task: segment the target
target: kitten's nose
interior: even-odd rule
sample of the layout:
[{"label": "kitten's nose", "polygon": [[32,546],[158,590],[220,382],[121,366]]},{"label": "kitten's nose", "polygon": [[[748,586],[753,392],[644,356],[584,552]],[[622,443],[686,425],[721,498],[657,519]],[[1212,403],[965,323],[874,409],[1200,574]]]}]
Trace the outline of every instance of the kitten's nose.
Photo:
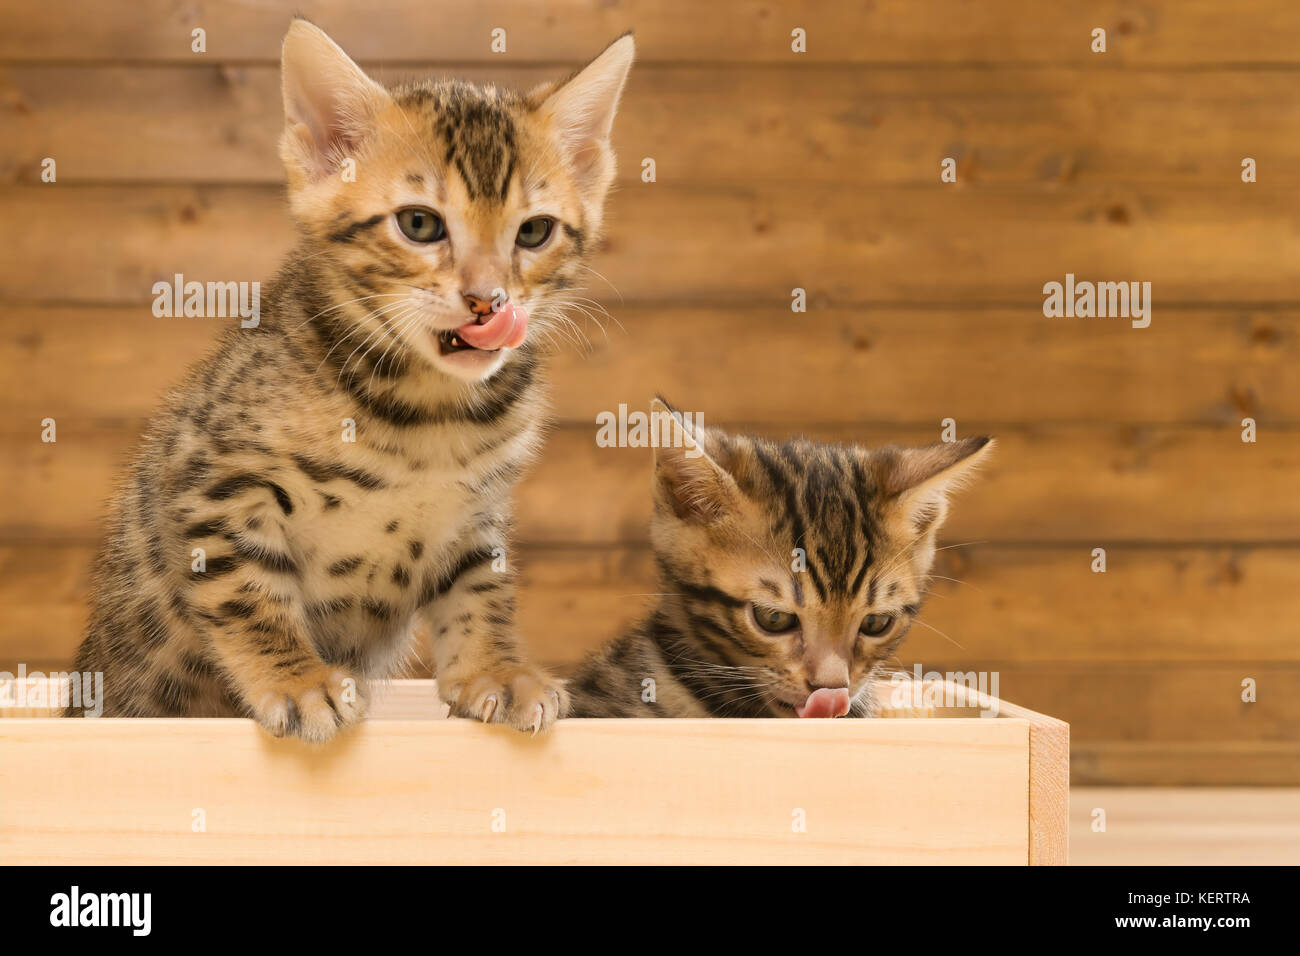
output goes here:
[{"label": "kitten's nose", "polygon": [[489,314],[493,311],[492,306],[492,299],[469,293],[462,292],[462,296],[467,303],[471,312],[475,315],[481,317]]},{"label": "kitten's nose", "polygon": [[810,692],[820,689],[836,689],[848,687],[850,672],[850,661],[838,655],[828,655],[818,658],[805,660],[805,671]]}]

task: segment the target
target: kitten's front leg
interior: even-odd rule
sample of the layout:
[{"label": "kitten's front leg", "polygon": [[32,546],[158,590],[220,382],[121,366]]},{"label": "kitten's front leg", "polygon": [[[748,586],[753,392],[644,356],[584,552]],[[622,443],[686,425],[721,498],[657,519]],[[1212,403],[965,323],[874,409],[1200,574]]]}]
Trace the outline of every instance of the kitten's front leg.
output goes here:
[{"label": "kitten's front leg", "polygon": [[275,574],[238,573],[199,584],[191,595],[196,612],[208,623],[207,640],[222,668],[232,677],[236,691],[262,726],[274,736],[294,735],[313,743],[326,742],[345,726],[358,722],[364,715],[368,704],[365,685],[351,673],[323,661],[307,637],[298,601],[284,591],[287,583],[274,580]]},{"label": "kitten's front leg", "polygon": [[515,581],[510,571],[494,569],[494,564],[504,552],[502,545],[485,539],[471,545],[459,555],[431,591],[434,597],[420,610],[431,631],[439,694],[455,715],[506,724],[523,731],[536,732],[549,726],[569,710],[569,697],[561,682],[525,661],[515,634]]}]

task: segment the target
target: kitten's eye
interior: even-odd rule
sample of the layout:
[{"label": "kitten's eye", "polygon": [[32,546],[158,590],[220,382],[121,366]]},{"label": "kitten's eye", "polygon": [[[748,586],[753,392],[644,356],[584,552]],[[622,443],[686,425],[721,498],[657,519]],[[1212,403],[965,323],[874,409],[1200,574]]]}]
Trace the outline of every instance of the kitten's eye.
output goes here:
[{"label": "kitten's eye", "polygon": [[446,231],[442,218],[432,211],[424,208],[413,207],[400,210],[397,214],[397,221],[400,229],[411,240],[422,243],[430,243],[439,241],[445,237]]},{"label": "kitten's eye", "polygon": [[785,633],[794,629],[798,626],[799,621],[796,615],[755,604],[752,608],[752,613],[755,621],[759,628],[767,633],[776,634]]},{"label": "kitten's eye", "polygon": [[520,226],[516,239],[516,244],[521,247],[531,249],[540,247],[547,241],[554,227],[554,219],[544,217],[535,217],[526,221]]},{"label": "kitten's eye", "polygon": [[861,633],[867,636],[879,636],[887,631],[893,624],[893,615],[887,614],[868,614],[863,620],[859,629]]}]

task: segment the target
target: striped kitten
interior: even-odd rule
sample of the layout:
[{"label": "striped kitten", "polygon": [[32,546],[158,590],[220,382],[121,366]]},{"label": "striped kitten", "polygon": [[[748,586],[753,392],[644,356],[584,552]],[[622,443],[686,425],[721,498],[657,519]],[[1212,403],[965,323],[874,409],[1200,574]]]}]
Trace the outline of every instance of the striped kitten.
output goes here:
[{"label": "striped kitten", "polygon": [[974,438],[917,448],[866,449],[796,440],[780,443],[698,427],[656,401],[655,411],[666,415],[677,446],[656,448],[652,541],[663,594],[653,612],[636,627],[587,658],[569,683],[575,717],[800,717],[867,716],[874,710],[868,683],[876,668],[898,649],[922,603],[948,496],[992,450],[991,438]]},{"label": "striped kitten", "polygon": [[522,95],[455,82],[423,82],[388,90],[372,81],[320,29],[298,19],[285,37],[282,66],[286,121],[281,147],[300,242],[264,298],[258,327],[233,328],[154,419],[120,496],[96,567],[91,625],[78,655],[77,670],[105,672],[106,716],[253,716],[271,733],[322,742],[364,715],[368,678],[385,678],[407,658],[420,619],[431,633],[440,692],[456,714],[533,730],[550,725],[568,706],[562,685],[524,661],[514,630],[514,584],[506,560],[512,487],[537,448],[545,417],[537,341],[556,329],[600,231],[603,203],[613,178],[610,127],[634,50],[625,36],[570,79]]}]

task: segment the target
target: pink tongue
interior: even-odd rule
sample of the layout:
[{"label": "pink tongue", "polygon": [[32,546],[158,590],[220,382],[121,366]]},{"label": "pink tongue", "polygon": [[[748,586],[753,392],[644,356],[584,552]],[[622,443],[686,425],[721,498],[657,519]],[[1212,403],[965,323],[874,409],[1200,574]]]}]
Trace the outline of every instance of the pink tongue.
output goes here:
[{"label": "pink tongue", "polygon": [[847,688],[819,688],[811,694],[804,705],[795,707],[798,718],[824,718],[841,717],[848,713],[849,707],[849,696]]},{"label": "pink tongue", "polygon": [[508,302],[501,310],[491,313],[483,324],[470,323],[456,329],[457,335],[466,343],[478,349],[493,351],[503,347],[516,348],[524,342],[526,336],[528,315],[527,310]]}]

